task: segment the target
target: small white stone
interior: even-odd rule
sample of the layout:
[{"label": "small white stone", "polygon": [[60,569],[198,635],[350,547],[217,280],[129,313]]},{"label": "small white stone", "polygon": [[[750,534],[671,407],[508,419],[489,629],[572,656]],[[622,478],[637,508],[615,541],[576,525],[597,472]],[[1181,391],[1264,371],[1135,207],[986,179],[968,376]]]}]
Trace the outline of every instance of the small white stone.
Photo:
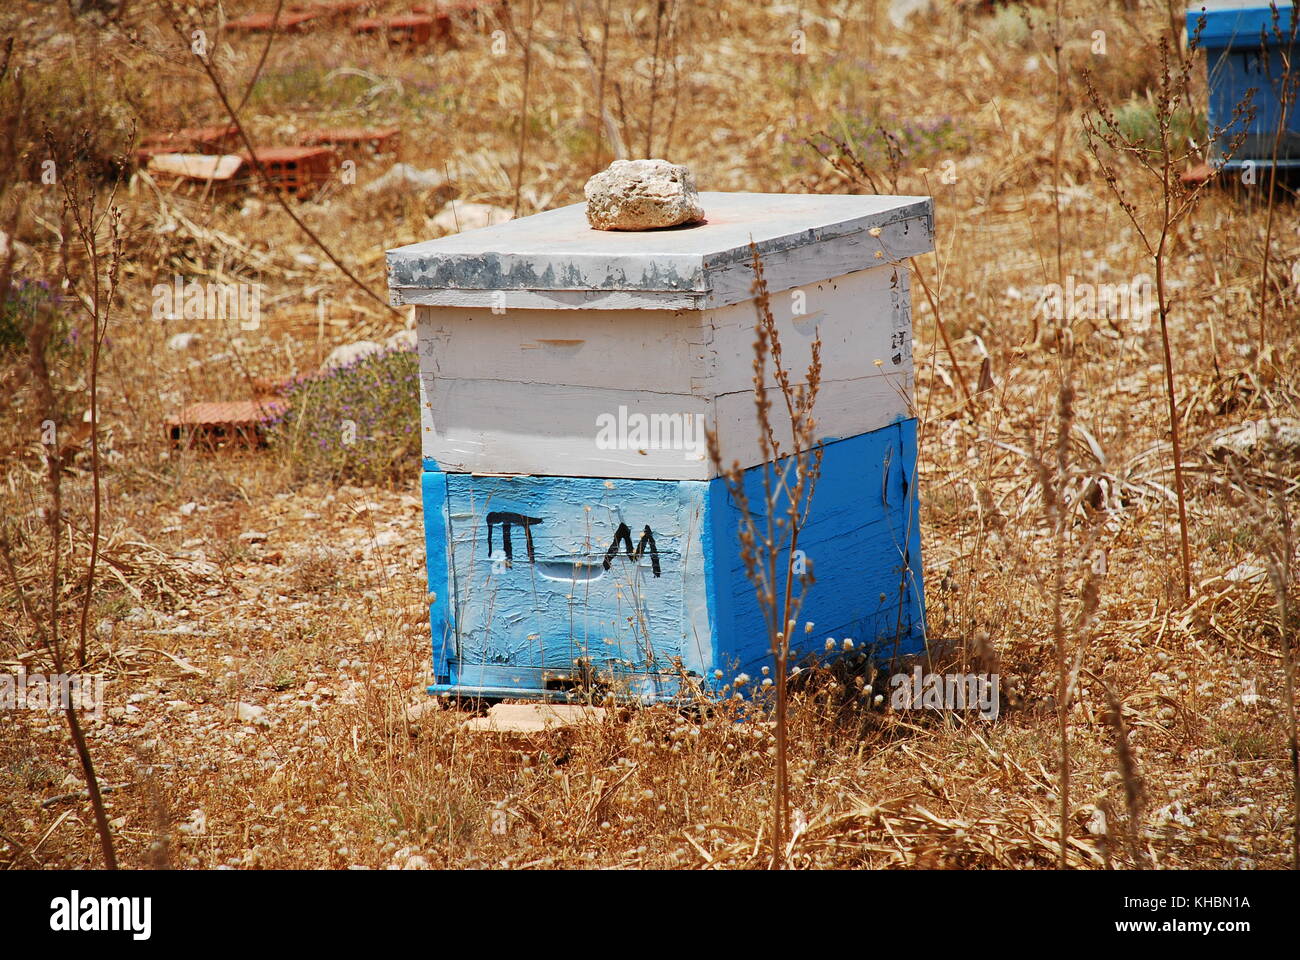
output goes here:
[{"label": "small white stone", "polygon": [[391,546],[402,541],[401,535],[395,531],[391,530],[378,531],[373,540],[374,545],[382,548]]},{"label": "small white stone", "polygon": [[1268,579],[1268,569],[1243,561],[1232,568],[1223,575],[1223,579],[1230,582],[1243,583],[1249,583],[1262,582]]},{"label": "small white stone", "polygon": [[207,831],[206,813],[201,809],[196,808],[192,812],[189,820],[185,823],[179,825],[178,829],[181,833],[192,836],[205,836]]},{"label": "small white stone", "polygon": [[587,219],[593,228],[603,230],[647,230],[696,222],[705,218],[693,175],[687,167],[659,159],[615,160],[608,169],[591,177],[585,187]]},{"label": "small white stone", "polygon": [[442,172],[435,170],[424,170],[405,163],[396,163],[384,174],[367,184],[362,190],[367,193],[375,193],[396,188],[406,191],[439,188],[446,185],[446,177]]},{"label": "small white stone", "polygon": [[1300,459],[1300,420],[1285,418],[1268,418],[1255,421],[1248,421],[1215,436],[1210,443],[1211,453],[1220,459],[1232,454],[1245,460],[1255,456]]},{"label": "small white stone", "polygon": [[265,708],[241,701],[237,703],[232,707],[227,709],[227,713],[242,722],[262,726],[270,726],[269,721],[266,716]]},{"label": "small white stone", "polygon": [[440,702],[430,696],[429,698],[406,706],[405,711],[406,720],[410,723],[418,723],[423,717],[437,713],[441,710],[442,706]]}]

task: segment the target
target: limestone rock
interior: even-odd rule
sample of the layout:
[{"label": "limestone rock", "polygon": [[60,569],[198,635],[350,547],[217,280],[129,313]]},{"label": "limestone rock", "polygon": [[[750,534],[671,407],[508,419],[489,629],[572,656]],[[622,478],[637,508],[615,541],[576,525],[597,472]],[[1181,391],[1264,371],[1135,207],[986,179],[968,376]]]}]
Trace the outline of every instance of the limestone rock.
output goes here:
[{"label": "limestone rock", "polygon": [[511,220],[512,216],[510,211],[490,204],[469,202],[465,203],[450,204],[430,220],[432,225],[446,233],[460,233],[493,225]]},{"label": "limestone rock", "polygon": [[261,726],[270,727],[270,721],[266,714],[265,708],[254,704],[240,701],[226,708],[226,714],[241,722]]},{"label": "limestone rock", "polygon": [[443,173],[435,170],[423,170],[405,163],[395,163],[388,171],[363,187],[364,193],[376,193],[392,189],[407,191],[415,190],[441,188],[446,185],[446,178]]},{"label": "limestone rock", "polygon": [[646,230],[701,221],[704,217],[693,175],[687,167],[659,159],[615,160],[608,169],[590,178],[585,187],[588,221],[593,228],[604,230]]}]

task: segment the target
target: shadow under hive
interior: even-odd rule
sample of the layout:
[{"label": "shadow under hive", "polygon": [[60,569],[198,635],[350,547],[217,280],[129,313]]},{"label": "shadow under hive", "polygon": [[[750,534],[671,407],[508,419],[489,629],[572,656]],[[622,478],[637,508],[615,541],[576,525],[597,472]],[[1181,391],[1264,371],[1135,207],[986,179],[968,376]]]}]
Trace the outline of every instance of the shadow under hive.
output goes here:
[{"label": "shadow under hive", "polygon": [[[417,306],[425,529],[436,694],[491,698],[561,698],[597,677],[624,696],[653,701],[677,696],[682,673],[707,686],[745,672],[756,678],[770,658],[768,633],[737,544],[742,510],[704,451],[704,425],[716,429],[724,462],[740,461],[750,510],[764,524],[763,470],[752,388],[755,311],[750,239],[763,259],[786,367],[798,383],[820,338],[824,371],[815,414],[824,465],[795,564],[816,563],[801,619],[817,624],[814,634],[797,636],[797,653],[820,653],[827,637],[847,638],[882,661],[924,648],[924,617],[916,488],[916,431],[907,258],[933,249],[932,207],[929,198],[704,193],[705,224],[659,231],[605,232],[590,229],[581,204],[388,252],[389,282],[395,302]],[[776,411],[785,405],[770,379],[767,391]]]}]

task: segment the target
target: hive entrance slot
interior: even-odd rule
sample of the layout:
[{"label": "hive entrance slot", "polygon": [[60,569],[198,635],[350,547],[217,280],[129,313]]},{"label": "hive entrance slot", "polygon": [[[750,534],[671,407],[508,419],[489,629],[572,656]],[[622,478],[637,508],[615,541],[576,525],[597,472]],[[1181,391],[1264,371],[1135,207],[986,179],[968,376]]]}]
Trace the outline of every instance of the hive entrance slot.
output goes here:
[{"label": "hive entrance slot", "polygon": [[606,572],[602,564],[579,561],[541,561],[536,564],[538,575],[547,580],[561,582],[588,582],[600,580]]},{"label": "hive entrance slot", "polygon": [[543,673],[543,686],[546,691],[571,693],[595,690],[600,684],[600,679],[590,661],[581,658],[575,661],[573,672],[561,674],[557,673]]}]

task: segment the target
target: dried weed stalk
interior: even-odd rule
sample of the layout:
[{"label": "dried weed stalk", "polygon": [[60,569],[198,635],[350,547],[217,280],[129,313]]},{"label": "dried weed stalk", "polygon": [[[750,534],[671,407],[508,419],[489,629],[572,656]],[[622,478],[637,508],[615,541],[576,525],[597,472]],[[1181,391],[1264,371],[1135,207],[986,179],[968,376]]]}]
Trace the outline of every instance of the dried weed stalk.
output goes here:
[{"label": "dried weed stalk", "polygon": [[[89,183],[72,161],[62,164],[59,181],[63,194],[65,220],[70,218],[88,263],[84,275],[91,288],[89,292],[73,289],[93,325],[88,377],[93,508],[89,537],[90,553],[81,600],[76,665],[84,670],[87,660],[87,633],[101,539],[101,468],[98,444],[98,367],[112,302],[116,294],[122,256],[121,209],[113,204],[115,191],[109,195],[107,210],[99,211],[94,184]],[[65,656],[61,626],[63,583],[61,548],[65,524],[62,484],[66,464],[63,450],[55,437],[43,444],[46,463],[46,523],[50,538],[48,607],[43,625],[27,599],[25,587],[14,563],[7,532],[0,528],[0,550],[21,609],[50,657],[56,673],[65,674],[73,666]],[[56,312],[51,304],[43,304],[27,332],[28,359],[38,407],[45,425],[57,423],[58,412],[48,355]],[[77,711],[79,705],[70,699],[64,705],[65,718],[86,782],[106,869],[118,869],[115,849],[98,779]],[[61,242],[66,282],[71,238],[65,230]],[[47,128],[46,141],[51,153],[57,153],[55,139]],[[107,239],[101,240],[100,229],[107,226]],[[82,142],[89,141],[89,133],[82,132]]]},{"label": "dried weed stalk", "polygon": [[[751,512],[745,480],[748,472],[735,460],[725,467],[715,429],[707,432],[709,456],[736,503],[742,559],[763,611],[774,661],[777,771],[772,830],[772,866],[781,867],[790,834],[788,759],[788,691],[790,635],[796,628],[804,597],[814,578],[810,564],[805,573],[795,573],[795,556],[820,474],[823,450],[816,442],[816,423],[813,412],[821,380],[820,338],[814,338],[804,384],[794,384],[784,366],[782,346],[758,249],[751,241],[750,246],[755,277],[753,287],[758,318],[755,327],[753,388],[762,463],[757,472],[762,482],[761,521]],[[767,367],[770,357],[774,379],[785,406],[790,432],[790,446],[785,446],[773,421]]]},{"label": "dried weed stalk", "polygon": [[[1124,133],[1109,105],[1098,90],[1089,71],[1084,71],[1085,88],[1095,113],[1084,113],[1083,126],[1087,146],[1124,214],[1131,221],[1145,251],[1154,266],[1173,463],[1175,493],[1179,523],[1181,574],[1184,601],[1190,601],[1192,593],[1191,558],[1174,365],[1168,326],[1172,305],[1168,282],[1169,257],[1181,223],[1193,209],[1208,181],[1186,186],[1181,182],[1180,169],[1189,158],[1199,154],[1199,147],[1177,144],[1173,121],[1180,108],[1186,109],[1191,61],[1183,58],[1179,66],[1171,65],[1169,39],[1162,37],[1159,42],[1160,76],[1154,103],[1154,119],[1159,142],[1153,146],[1144,139]],[[1116,156],[1126,156],[1136,162],[1137,169],[1153,180],[1157,191],[1153,210],[1140,208],[1126,186],[1126,175],[1117,167]],[[1241,102],[1233,111],[1234,122],[1247,114],[1249,105]],[[1244,133],[1229,139],[1228,157],[1240,146]],[[1211,131],[1209,141],[1220,139],[1226,128]]]},{"label": "dried weed stalk", "polygon": [[1295,684],[1296,668],[1291,622],[1290,599],[1294,576],[1295,541],[1287,485],[1274,483],[1270,489],[1252,482],[1236,461],[1230,459],[1226,465],[1234,480],[1232,489],[1240,495],[1246,522],[1253,534],[1252,540],[1263,563],[1274,595],[1280,659],[1283,672],[1283,698],[1286,711],[1287,733],[1291,774],[1293,817],[1291,846],[1293,867],[1300,870],[1300,734],[1297,721]]}]

